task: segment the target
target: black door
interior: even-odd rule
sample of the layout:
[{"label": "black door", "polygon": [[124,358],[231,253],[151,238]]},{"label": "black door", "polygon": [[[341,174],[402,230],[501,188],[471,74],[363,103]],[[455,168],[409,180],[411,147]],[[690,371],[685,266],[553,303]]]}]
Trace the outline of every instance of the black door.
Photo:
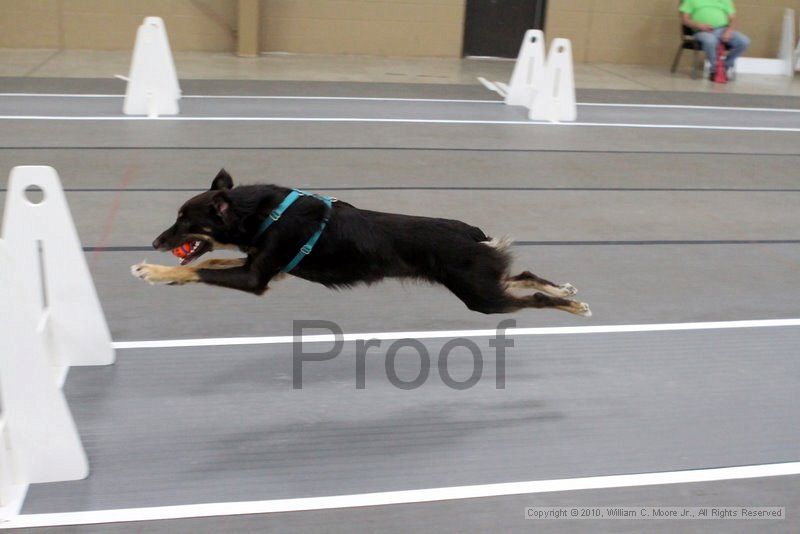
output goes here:
[{"label": "black door", "polygon": [[544,29],[546,0],[467,0],[466,9],[464,41],[463,53],[467,56],[489,56],[515,58],[518,54],[524,32],[529,29]]}]

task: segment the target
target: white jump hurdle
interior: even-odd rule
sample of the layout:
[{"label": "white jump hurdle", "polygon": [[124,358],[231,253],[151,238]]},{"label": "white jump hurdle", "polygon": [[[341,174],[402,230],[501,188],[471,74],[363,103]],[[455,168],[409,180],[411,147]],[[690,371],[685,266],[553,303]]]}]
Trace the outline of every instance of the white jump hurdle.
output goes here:
[{"label": "white jump hurdle", "polygon": [[530,105],[529,118],[533,120],[566,121],[575,121],[577,117],[577,105],[576,100],[572,53],[570,40],[558,38],[553,41],[547,56],[547,60],[541,90],[535,92],[533,99]]},{"label": "white jump hurdle", "polygon": [[541,87],[544,79],[545,59],[545,36],[542,30],[528,30],[525,34],[523,40],[508,87],[505,103],[509,105],[529,106],[537,92]]},{"label": "white jump hurdle", "polygon": [[525,107],[529,109],[530,120],[565,121],[575,121],[577,117],[577,108],[575,92],[574,71],[571,43],[568,39],[554,39],[549,51],[545,56],[545,34],[539,30],[528,30],[524,36],[511,78],[509,83],[491,82],[483,78],[477,78],[484,86],[504,97],[506,104]]},{"label": "white jump hurdle", "polygon": [[[88,475],[89,467],[78,433],[61,389],[69,367],[79,365],[105,365],[113,363],[115,358],[110,335],[56,171],[51,167],[25,166],[12,169],[6,197],[0,246],[0,380],[0,439],[0,519],[15,515],[20,509],[29,484],[82,479]],[[28,196],[31,187],[38,187],[43,195],[39,203]]]},{"label": "white jump hurdle", "polygon": [[145,115],[152,117],[163,115],[175,115],[179,113],[179,102],[181,94],[173,58],[164,22],[160,17],[147,17],[138,29],[128,78],[123,110],[125,115]]}]

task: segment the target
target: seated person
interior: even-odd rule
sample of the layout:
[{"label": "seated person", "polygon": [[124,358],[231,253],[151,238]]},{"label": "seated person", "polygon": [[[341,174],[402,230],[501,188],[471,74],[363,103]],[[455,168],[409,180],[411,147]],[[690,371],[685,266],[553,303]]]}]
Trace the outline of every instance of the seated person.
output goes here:
[{"label": "seated person", "polygon": [[736,59],[746,50],[750,43],[749,38],[740,32],[735,31],[736,23],[736,10],[732,0],[682,0],[679,9],[682,15],[683,24],[695,29],[695,37],[701,45],[709,61],[711,70],[710,79],[714,80],[717,58],[717,49],[720,41],[726,43],[729,48],[725,64],[726,71],[730,71],[733,67]]}]

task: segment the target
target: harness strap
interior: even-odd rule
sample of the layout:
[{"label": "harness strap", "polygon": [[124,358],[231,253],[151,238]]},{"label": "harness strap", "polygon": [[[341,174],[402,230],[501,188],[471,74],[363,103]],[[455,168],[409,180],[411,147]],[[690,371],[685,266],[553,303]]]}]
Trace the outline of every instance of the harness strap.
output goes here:
[{"label": "harness strap", "polygon": [[332,209],[332,205],[337,199],[300,190],[293,189],[285,198],[278,207],[274,209],[261,225],[256,235],[256,239],[265,232],[273,223],[278,221],[287,208],[293,204],[296,200],[302,196],[311,196],[320,200],[326,204],[326,213],[318,228],[291,261],[281,270],[287,273],[296,267],[313,249],[327,225],[329,220]]},{"label": "harness strap", "polygon": [[314,195],[326,204],[326,214],[317,230],[301,248],[297,254],[283,270],[283,272],[288,272],[295,268],[312,250],[326,227],[328,223],[332,206],[333,199],[329,197]]},{"label": "harness strap", "polygon": [[278,207],[276,207],[262,223],[254,239],[256,239],[266,231],[274,222],[278,221],[286,209],[298,199],[302,195],[300,191],[296,190],[292,190],[285,198]]}]

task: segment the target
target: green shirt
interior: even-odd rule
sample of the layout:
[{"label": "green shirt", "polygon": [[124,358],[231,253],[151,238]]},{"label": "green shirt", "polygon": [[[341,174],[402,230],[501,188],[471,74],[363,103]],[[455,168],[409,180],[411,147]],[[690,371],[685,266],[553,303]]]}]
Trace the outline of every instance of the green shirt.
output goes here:
[{"label": "green shirt", "polygon": [[680,12],[688,14],[692,20],[700,24],[707,24],[715,28],[725,27],[729,24],[731,15],[735,15],[736,11],[732,0],[683,0],[680,6]]}]

